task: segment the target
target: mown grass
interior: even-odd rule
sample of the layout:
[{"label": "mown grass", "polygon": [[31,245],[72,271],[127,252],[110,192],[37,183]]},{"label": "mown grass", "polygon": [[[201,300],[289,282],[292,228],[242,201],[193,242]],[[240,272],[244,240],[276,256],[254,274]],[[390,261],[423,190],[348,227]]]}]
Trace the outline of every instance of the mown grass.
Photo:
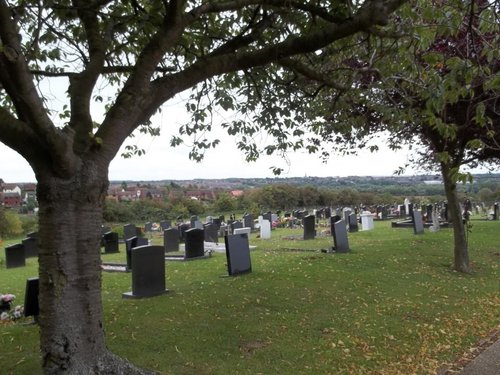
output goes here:
[{"label": "mown grass", "polygon": [[[301,230],[279,229],[273,231],[271,240],[262,240],[252,235],[250,243],[257,246],[251,253],[253,273],[237,277],[226,277],[225,255],[218,253],[207,259],[187,262],[170,262],[166,263],[168,294],[155,298],[136,300],[122,299],[122,293],[131,289],[130,273],[103,273],[103,299],[108,347],[140,366],[156,370],[163,374],[429,374],[453,361],[480,338],[500,325],[499,238],[500,222],[475,221],[470,239],[470,255],[475,272],[465,275],[452,271],[452,231],[448,229],[416,236],[411,229],[392,229],[389,222],[378,222],[374,231],[349,234],[351,252],[347,254],[324,254],[317,250],[332,247],[331,236],[308,241],[283,239],[301,234]],[[40,374],[37,327],[12,323],[1,325],[0,354],[3,369],[15,374]],[[37,274],[36,260],[29,260],[26,268],[0,270],[0,292],[17,294],[19,302],[24,299],[25,279]],[[125,261],[123,249],[120,254],[102,256],[105,261]]]}]

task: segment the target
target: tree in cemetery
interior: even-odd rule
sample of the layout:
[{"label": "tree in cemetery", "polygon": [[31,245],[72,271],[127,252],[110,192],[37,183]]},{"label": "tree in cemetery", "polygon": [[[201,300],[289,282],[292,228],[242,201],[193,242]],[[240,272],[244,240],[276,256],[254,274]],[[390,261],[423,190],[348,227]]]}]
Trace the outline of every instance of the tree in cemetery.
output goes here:
[{"label": "tree in cemetery", "polygon": [[498,3],[484,0],[448,0],[435,2],[420,1],[401,8],[392,29],[368,35],[366,43],[358,45],[356,57],[336,55],[326,62],[324,69],[333,68],[328,80],[321,80],[317,73],[302,70],[302,75],[310,79],[309,92],[313,98],[300,114],[306,118],[319,118],[308,127],[311,134],[307,147],[312,151],[321,151],[326,159],[332,150],[348,153],[357,148],[368,147],[374,152],[379,146],[370,142],[372,137],[383,132],[388,136],[389,146],[396,150],[406,143],[414,152],[413,162],[422,167],[441,171],[454,235],[454,269],[460,272],[470,272],[466,233],[457,192],[457,184],[471,177],[460,169],[482,165],[498,165],[500,157],[500,43]]},{"label": "tree in cemetery", "polygon": [[[137,1],[123,2],[107,0],[62,0],[58,1],[0,0],[0,141],[15,150],[26,159],[34,171],[38,183],[39,223],[40,332],[43,370],[47,374],[134,373],[144,372],[108,351],[104,340],[99,248],[103,204],[108,184],[108,165],[135,130],[158,135],[158,129],[150,121],[151,116],[166,102],[182,91],[194,89],[188,109],[192,111],[192,122],[180,131],[190,136],[196,131],[210,131],[209,115],[216,106],[231,110],[237,101],[248,101],[256,106],[245,115],[261,110],[257,104],[264,98],[252,89],[268,72],[277,79],[293,66],[300,66],[326,49],[334,49],[337,42],[361,32],[371,32],[388,23],[388,18],[405,0],[329,1],[236,0],[204,2],[189,0]],[[64,106],[59,108],[51,98],[51,88],[62,86],[65,90]],[[202,149],[213,147],[218,141],[201,137],[193,139],[193,144]],[[144,153],[135,145],[128,145],[125,155]],[[202,155],[194,150],[190,156],[198,160]],[[227,125],[228,132],[234,134],[234,127]],[[173,138],[172,144],[179,144],[180,138]]]}]

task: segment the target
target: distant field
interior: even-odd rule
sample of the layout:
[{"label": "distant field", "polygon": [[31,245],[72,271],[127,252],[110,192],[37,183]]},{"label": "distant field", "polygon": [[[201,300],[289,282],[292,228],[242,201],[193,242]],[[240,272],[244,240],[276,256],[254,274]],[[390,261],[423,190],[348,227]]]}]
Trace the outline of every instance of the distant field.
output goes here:
[{"label": "distant field", "polygon": [[[389,222],[376,222],[375,230],[349,234],[351,252],[346,254],[326,254],[319,251],[333,246],[329,236],[307,241],[282,239],[301,235],[301,229],[273,229],[271,240],[262,240],[253,235],[249,243],[257,248],[251,252],[253,273],[237,277],[220,277],[227,274],[225,254],[216,253],[208,259],[185,262],[170,262],[166,264],[168,294],[150,299],[122,300],[122,293],[131,290],[130,273],[103,273],[103,299],[108,347],[136,364],[167,374],[429,374],[453,361],[478,340],[500,324],[500,221],[474,221],[469,243],[474,274],[464,275],[452,271],[452,230],[448,229],[416,236],[411,229],[392,229]],[[13,323],[1,323],[0,358],[3,374],[40,374],[37,327]],[[14,269],[0,268],[0,293],[15,293],[19,304],[23,302],[25,279],[37,275],[37,261],[30,258],[27,267]],[[124,249],[118,254],[102,256],[105,261],[125,261]],[[161,243],[160,236],[154,236],[153,243]]]}]

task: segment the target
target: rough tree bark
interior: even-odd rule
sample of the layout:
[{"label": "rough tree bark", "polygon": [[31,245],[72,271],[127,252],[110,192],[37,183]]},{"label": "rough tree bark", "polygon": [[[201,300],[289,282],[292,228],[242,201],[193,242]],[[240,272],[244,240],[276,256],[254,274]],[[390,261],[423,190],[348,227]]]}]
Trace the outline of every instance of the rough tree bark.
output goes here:
[{"label": "rough tree bark", "polygon": [[40,301],[40,325],[42,358],[45,374],[148,374],[149,372],[137,369],[127,362],[109,352],[105,345],[102,317],[101,290],[100,229],[102,221],[102,208],[108,185],[107,168],[86,160],[70,178],[64,179],[47,172],[38,175],[37,196],[40,208],[39,221],[39,231],[40,245],[39,255]]},{"label": "rough tree bark", "polygon": [[457,193],[457,184],[452,174],[452,168],[445,163],[441,163],[441,169],[445,190],[445,194],[448,202],[449,216],[449,220],[453,226],[454,246],[454,270],[465,273],[470,272],[469,262],[468,247],[466,236],[465,227],[462,219],[462,215],[459,201]]}]

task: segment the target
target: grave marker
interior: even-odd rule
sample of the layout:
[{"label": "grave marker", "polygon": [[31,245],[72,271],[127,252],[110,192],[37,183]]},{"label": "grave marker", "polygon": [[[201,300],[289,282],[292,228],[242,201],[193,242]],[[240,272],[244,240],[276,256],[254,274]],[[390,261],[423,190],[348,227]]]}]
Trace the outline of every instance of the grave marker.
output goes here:
[{"label": "grave marker", "polygon": [[5,248],[5,254],[6,268],[24,267],[26,264],[25,249],[23,244],[15,244]]},{"label": "grave marker", "polygon": [[334,223],[333,228],[333,235],[334,245],[333,249],[335,252],[344,253],[350,251],[346,226],[345,221],[341,220]]},{"label": "grave marker", "polygon": [[303,218],[303,225],[304,229],[303,238],[305,240],[314,239],[316,235],[315,224],[315,219],[316,219],[315,215],[308,215]]},{"label": "grave marker", "polygon": [[165,286],[165,271],[164,248],[161,246],[141,246],[135,247],[131,250],[131,257],[133,266],[132,271],[132,291],[123,294],[123,298],[143,298],[152,297],[166,293],[168,291]]},{"label": "grave marker", "polygon": [[358,227],[357,216],[355,213],[351,213],[348,218],[349,220],[349,232],[356,232],[358,231]]},{"label": "grave marker", "polygon": [[248,238],[248,234],[236,234],[232,235],[225,236],[225,241],[228,275],[233,276],[251,272],[251,262],[249,245]]},{"label": "grave marker", "polygon": [[165,253],[170,252],[174,252],[179,251],[179,233],[178,229],[172,227],[165,230],[164,231],[164,249]]},{"label": "grave marker", "polygon": [[185,240],[185,259],[191,258],[202,257],[204,256],[204,234],[202,229],[192,228],[185,232],[186,239]]},{"label": "grave marker", "polygon": [[414,233],[417,234],[423,234],[424,232],[424,227],[422,219],[422,215],[420,211],[418,210],[414,210],[412,211],[413,219],[413,223]]}]

